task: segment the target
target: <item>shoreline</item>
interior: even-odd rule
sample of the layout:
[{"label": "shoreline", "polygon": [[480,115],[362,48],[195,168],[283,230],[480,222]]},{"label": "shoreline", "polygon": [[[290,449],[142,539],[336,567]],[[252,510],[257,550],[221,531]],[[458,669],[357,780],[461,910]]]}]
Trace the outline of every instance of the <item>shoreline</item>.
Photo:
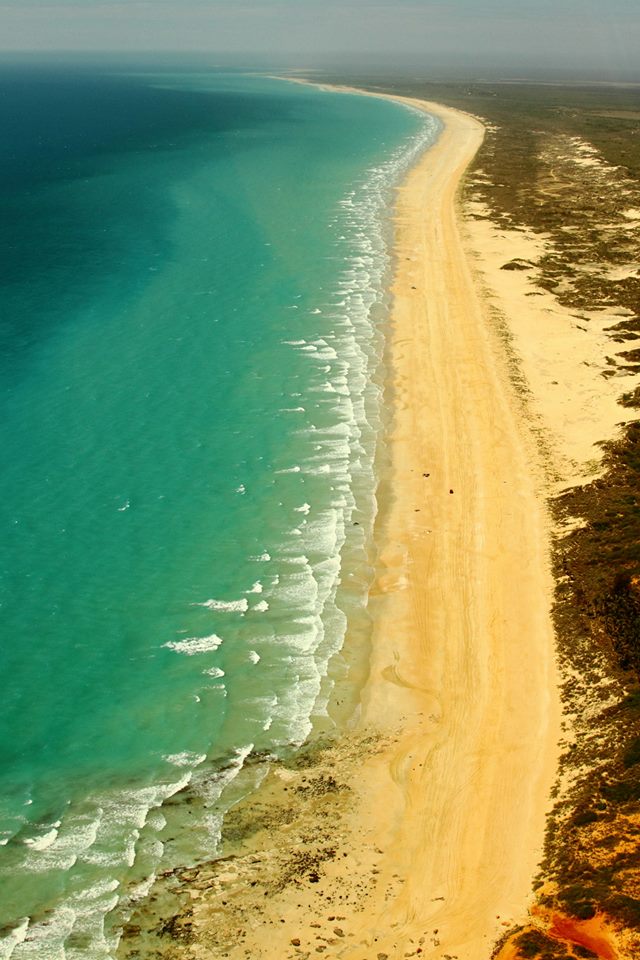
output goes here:
[{"label": "shoreline", "polygon": [[[467,114],[426,101],[388,95],[391,99],[438,116],[445,125],[437,142],[422,154],[396,192],[392,324],[387,349],[393,405],[388,490],[377,519],[378,575],[368,601],[374,622],[371,662],[356,729],[341,732],[339,740],[302,753],[300,763],[275,765],[257,794],[242,802],[228,819],[222,859],[172,876],[186,906],[172,921],[170,936],[185,944],[185,958],[216,955],[284,960],[318,953],[345,958],[414,956],[486,960],[498,938],[526,917],[557,767],[560,711],[550,610],[553,590],[548,523],[541,494],[535,442],[522,421],[504,350],[479,295],[460,236],[457,189],[483,138],[483,125]],[[349,88],[332,88],[365,95],[385,96]]]},{"label": "shoreline", "polygon": [[[392,404],[387,501],[380,504],[375,533],[380,567],[369,601],[373,622],[370,674],[361,694],[360,729],[380,729],[380,715],[385,716],[384,731],[399,737],[377,771],[377,789],[369,792],[369,815],[379,831],[383,823],[395,851],[387,877],[390,888],[400,866],[406,884],[391,910],[386,899],[379,907],[381,929],[399,924],[405,931],[404,945],[380,935],[376,940],[392,952],[418,941],[431,918],[440,925],[434,957],[456,950],[459,957],[488,957],[493,943],[524,917],[533,899],[533,879],[540,861],[560,750],[560,697],[552,620],[551,523],[547,513],[545,453],[529,424],[521,423],[522,400],[512,382],[511,359],[491,318],[478,273],[468,265],[475,250],[463,223],[457,192],[485,134],[483,124],[471,115],[430,101],[325,84],[313,85],[392,100],[435,115],[443,125],[438,141],[423,154],[396,191],[391,326],[388,350]],[[380,817],[379,791],[396,806]],[[535,683],[521,675],[519,657],[536,673]],[[458,490],[464,494],[460,515],[449,509]],[[518,524],[518,511],[529,511],[528,523]],[[443,890],[446,907],[433,908]],[[454,349],[456,371],[446,371]],[[495,479],[501,465],[510,480]],[[442,645],[454,633],[456,649]],[[422,221],[425,210],[435,218],[433,224]],[[416,836],[415,823],[423,824],[425,834]],[[459,321],[456,338],[448,320]],[[453,912],[456,924],[443,931]]]}]

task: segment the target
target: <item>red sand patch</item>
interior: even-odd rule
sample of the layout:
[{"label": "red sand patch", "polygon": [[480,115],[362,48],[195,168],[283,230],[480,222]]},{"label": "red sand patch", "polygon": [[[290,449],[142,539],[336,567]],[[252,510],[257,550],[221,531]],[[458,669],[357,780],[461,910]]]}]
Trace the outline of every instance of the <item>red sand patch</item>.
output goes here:
[{"label": "red sand patch", "polygon": [[595,954],[601,960],[618,960],[618,953],[612,941],[611,934],[608,930],[602,914],[597,915],[591,919],[583,921],[556,914],[552,914],[550,918],[551,922],[547,932],[550,937],[570,945],[583,946]]},{"label": "red sand patch", "polygon": [[601,960],[621,960],[613,939],[613,933],[607,925],[605,916],[601,913],[588,920],[580,920],[544,910],[538,907],[533,912],[537,921],[514,934],[502,947],[494,960],[522,960],[522,955],[517,946],[517,940],[524,932],[537,930],[548,938],[562,944],[573,955],[572,947],[585,947]]}]

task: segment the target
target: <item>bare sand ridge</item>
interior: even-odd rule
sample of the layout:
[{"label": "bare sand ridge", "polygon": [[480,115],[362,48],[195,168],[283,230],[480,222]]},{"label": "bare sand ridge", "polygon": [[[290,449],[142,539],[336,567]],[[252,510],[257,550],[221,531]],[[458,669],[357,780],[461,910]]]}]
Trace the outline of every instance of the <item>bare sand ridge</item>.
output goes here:
[{"label": "bare sand ridge", "polygon": [[275,769],[258,798],[236,816],[236,827],[259,822],[259,836],[223,861],[184,876],[192,907],[172,928],[174,937],[186,936],[186,952],[173,948],[170,956],[293,959],[323,955],[348,960],[388,960],[416,956],[442,960],[488,960],[497,937],[525,918],[543,842],[545,818],[556,767],[560,715],[550,608],[552,593],[547,526],[536,447],[509,376],[506,350],[478,293],[460,234],[457,192],[461,178],[483,139],[483,125],[466,114],[421,101],[405,101],[440,117],[445,127],[436,145],[425,152],[398,192],[395,225],[396,261],[388,397],[393,406],[390,477],[380,493],[379,574],[370,602],[375,625],[370,675],[364,690],[358,729],[344,735],[313,768]]},{"label": "bare sand ridge", "polygon": [[[561,488],[589,481],[602,472],[602,441],[616,435],[619,425],[634,420],[637,412],[620,406],[620,393],[636,386],[637,378],[632,373],[606,378],[603,374],[612,372],[607,357],[621,352],[625,345],[615,346],[606,330],[632,312],[613,305],[608,309],[577,311],[561,305],[553,294],[533,285],[537,271],[533,264],[545,253],[545,239],[522,229],[505,229],[486,217],[486,212],[476,201],[464,205],[468,217],[464,229],[489,301],[507,321],[511,342],[528,385],[530,414],[538,418]],[[504,270],[504,264],[516,260],[531,265],[528,269]],[[634,274],[636,264],[619,269],[612,279]]]}]

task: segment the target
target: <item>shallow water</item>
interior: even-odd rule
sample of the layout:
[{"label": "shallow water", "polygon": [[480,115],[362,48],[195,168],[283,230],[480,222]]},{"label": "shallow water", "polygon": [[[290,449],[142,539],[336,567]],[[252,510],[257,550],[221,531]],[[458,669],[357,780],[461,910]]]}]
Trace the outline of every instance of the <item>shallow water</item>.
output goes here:
[{"label": "shallow water", "polygon": [[107,920],[124,896],[143,892],[155,872],[185,852],[174,839],[171,800],[189,781],[200,799],[190,842],[202,853],[215,849],[220,819],[219,796],[252,754],[277,752],[303,740],[330,695],[329,661],[342,645],[346,624],[364,632],[375,499],[374,455],[382,415],[379,383],[389,261],[386,217],[393,184],[436,131],[435,120],[383,100],[330,93],[273,80],[217,74],[120,75],[15,68],[1,73],[0,122],[7,133],[0,155],[3,249],[0,325],[4,468],[0,501],[6,549],[0,570],[3,700],[0,718],[0,924],[11,927],[0,944],[0,957],[109,957],[116,939]]}]

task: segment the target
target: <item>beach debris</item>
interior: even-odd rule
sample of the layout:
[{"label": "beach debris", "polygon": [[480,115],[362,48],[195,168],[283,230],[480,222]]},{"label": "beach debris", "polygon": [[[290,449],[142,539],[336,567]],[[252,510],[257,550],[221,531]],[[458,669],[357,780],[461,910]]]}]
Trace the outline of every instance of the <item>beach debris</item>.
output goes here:
[{"label": "beach debris", "polygon": [[291,941],[290,941],[293,946],[300,946],[301,942],[299,938],[292,938]]}]

